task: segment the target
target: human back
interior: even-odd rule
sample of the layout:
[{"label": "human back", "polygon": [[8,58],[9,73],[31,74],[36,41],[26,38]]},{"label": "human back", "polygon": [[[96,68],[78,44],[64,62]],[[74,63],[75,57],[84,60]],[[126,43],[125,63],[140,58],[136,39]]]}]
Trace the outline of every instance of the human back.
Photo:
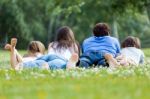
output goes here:
[{"label": "human back", "polygon": [[110,36],[110,30],[109,26],[105,23],[98,23],[94,26],[93,31],[93,36],[90,37],[85,40],[84,40],[82,48],[83,49],[83,53],[90,51],[101,51],[103,52],[112,54],[114,57],[118,54],[116,53],[120,53],[120,45],[118,39],[115,38]]},{"label": "human back", "polygon": [[136,37],[130,36],[128,36],[122,43],[122,47],[121,54],[127,58],[129,60],[133,62],[131,63],[135,63],[132,65],[136,64],[135,65],[143,64],[144,62],[144,58],[145,56],[143,52],[140,48],[141,48],[140,40]]},{"label": "human back", "polygon": [[87,39],[83,42],[83,54],[84,52],[93,51],[102,51],[103,52],[112,54],[115,58],[116,54],[120,52],[120,48],[118,40],[115,38],[110,36],[106,36],[100,37],[93,36]]},{"label": "human back", "polygon": [[58,56],[67,60],[69,60],[72,54],[75,53],[79,54],[79,48],[77,43],[75,39],[73,31],[67,26],[65,26],[61,27],[60,29],[58,29],[55,41],[50,43],[49,46],[48,50],[48,54],[53,54]]},{"label": "human back", "polygon": [[94,26],[93,31],[93,36],[89,37],[90,38],[85,39],[82,45],[82,50],[83,54],[80,57],[80,59],[79,66],[87,68],[94,65],[101,66],[99,65],[103,66],[107,66],[109,65],[105,62],[107,61],[105,57],[107,55],[111,56],[112,58],[117,56],[118,53],[120,53],[120,46],[119,41],[115,38],[110,36],[110,29],[108,25],[109,24],[103,23],[98,23]]}]

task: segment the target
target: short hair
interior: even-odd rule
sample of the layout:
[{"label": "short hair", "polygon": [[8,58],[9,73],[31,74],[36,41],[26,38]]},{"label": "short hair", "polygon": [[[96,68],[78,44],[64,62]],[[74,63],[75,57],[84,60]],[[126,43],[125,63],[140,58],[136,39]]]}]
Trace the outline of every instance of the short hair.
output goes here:
[{"label": "short hair", "polygon": [[94,26],[93,31],[94,36],[99,37],[106,36],[110,35],[110,26],[109,28],[108,24],[104,23],[98,23]]},{"label": "short hair", "polygon": [[128,47],[132,47],[141,48],[140,41],[140,39],[136,37],[130,36],[129,36],[122,42],[121,47],[123,48]]}]

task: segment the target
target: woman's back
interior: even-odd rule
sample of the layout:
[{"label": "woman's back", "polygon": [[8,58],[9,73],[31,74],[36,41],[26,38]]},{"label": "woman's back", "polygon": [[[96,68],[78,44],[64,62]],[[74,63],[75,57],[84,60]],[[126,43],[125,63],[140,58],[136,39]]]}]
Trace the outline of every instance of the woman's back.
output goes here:
[{"label": "woman's back", "polygon": [[[67,48],[63,47],[59,49],[57,48],[58,44],[58,42],[54,42],[50,44],[48,50],[48,54],[53,54],[58,56],[64,59],[69,60],[71,56],[73,53],[77,53],[77,51],[75,51],[79,49],[78,48],[76,44],[75,44],[72,46]],[[52,45],[53,45],[53,46],[52,47]],[[75,48],[75,49],[74,50],[74,48]]]}]

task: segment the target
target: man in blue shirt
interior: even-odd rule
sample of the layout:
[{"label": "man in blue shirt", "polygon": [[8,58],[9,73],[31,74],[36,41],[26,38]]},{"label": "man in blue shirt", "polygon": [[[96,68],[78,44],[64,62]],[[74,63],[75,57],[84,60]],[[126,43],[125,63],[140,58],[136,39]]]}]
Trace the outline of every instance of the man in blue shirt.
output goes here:
[{"label": "man in blue shirt", "polygon": [[111,57],[116,57],[119,52],[120,54],[120,44],[118,40],[118,39],[115,38],[110,36],[110,31],[109,26],[105,23],[98,23],[98,25],[97,23],[93,29],[93,36],[90,37],[84,40],[82,47],[82,51],[83,53],[80,58],[79,66],[88,68],[89,66],[96,65],[104,65],[102,66],[106,65],[105,56],[106,54],[111,55],[113,56]]}]

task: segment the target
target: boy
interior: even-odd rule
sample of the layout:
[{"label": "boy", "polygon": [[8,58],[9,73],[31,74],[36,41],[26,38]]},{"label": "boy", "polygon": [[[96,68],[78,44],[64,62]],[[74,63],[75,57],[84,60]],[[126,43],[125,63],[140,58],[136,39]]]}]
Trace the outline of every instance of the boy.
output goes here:
[{"label": "boy", "polygon": [[110,36],[110,30],[109,26],[105,23],[98,23],[94,26],[93,31],[93,36],[90,37],[84,40],[82,47],[82,51],[83,53],[80,58],[79,62],[79,66],[87,68],[90,66],[95,65],[103,65],[103,66],[107,65],[105,61],[105,59],[107,60],[109,65],[118,65],[114,58],[115,57],[116,57],[119,52],[120,54],[120,46],[119,41],[115,38]]}]

